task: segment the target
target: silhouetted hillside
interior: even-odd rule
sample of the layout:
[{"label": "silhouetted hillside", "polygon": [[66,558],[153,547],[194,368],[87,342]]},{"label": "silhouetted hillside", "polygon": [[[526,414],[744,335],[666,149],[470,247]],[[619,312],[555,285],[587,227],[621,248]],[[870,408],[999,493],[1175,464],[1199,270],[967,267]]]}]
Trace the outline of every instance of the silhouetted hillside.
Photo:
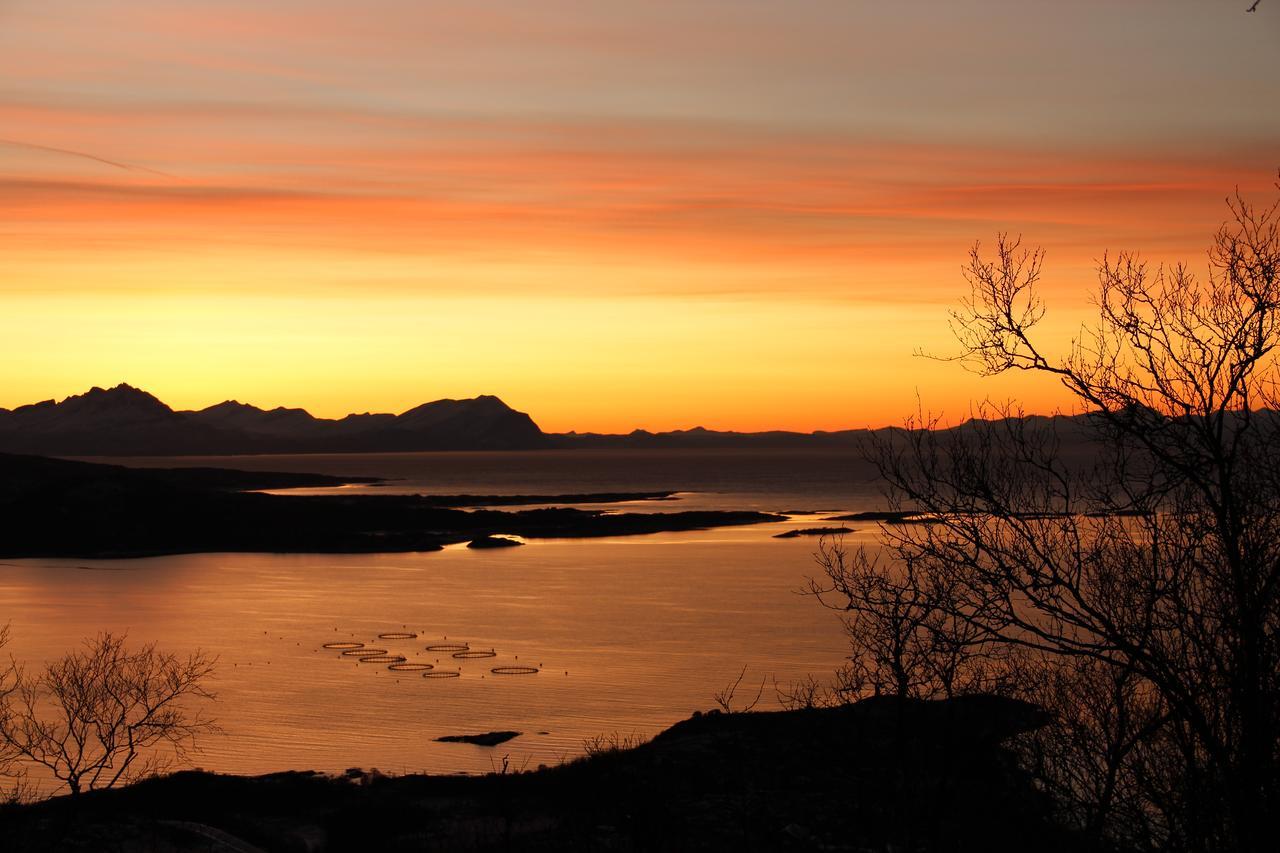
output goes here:
[{"label": "silhouetted hillside", "polygon": [[[394,778],[353,770],[341,778],[298,772],[248,778],[188,771],[128,787],[0,810],[0,830],[20,846],[48,851],[233,850],[415,851],[426,850],[511,851],[819,850],[1001,853],[1087,851],[1095,849],[1053,823],[1049,801],[1016,766],[1003,741],[1044,724],[1048,716],[1028,704],[987,695],[932,702],[878,698],[843,707],[780,712],[695,715],[636,748],[610,750],[559,767],[481,777],[413,776]],[[405,732],[404,737],[431,737],[436,732]]]}]

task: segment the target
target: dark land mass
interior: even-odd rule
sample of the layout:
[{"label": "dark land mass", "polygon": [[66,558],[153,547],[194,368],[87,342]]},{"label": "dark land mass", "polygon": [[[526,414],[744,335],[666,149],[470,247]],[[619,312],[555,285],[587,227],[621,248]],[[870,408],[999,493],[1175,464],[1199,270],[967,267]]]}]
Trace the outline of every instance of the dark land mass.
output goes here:
[{"label": "dark land mass", "polygon": [[214,468],[138,468],[0,453],[0,504],[7,504],[21,498],[33,498],[45,493],[69,492],[112,484],[119,488],[136,489],[193,489],[239,491],[341,486],[352,483],[379,483],[378,477],[337,477],[304,473],[244,471]]},{"label": "dark land mass", "polygon": [[905,525],[912,524],[917,525],[934,524],[939,523],[940,519],[915,512],[905,511],[867,511],[829,517],[823,520],[830,521],[873,521],[888,525]]},{"label": "dark land mass", "polygon": [[[866,511],[843,515],[833,516],[823,519],[827,521],[874,521],[889,525],[902,524],[929,524],[940,523],[939,519],[908,511]],[[1021,520],[1049,520],[1071,518],[1075,514],[1066,512],[1010,512],[1006,517]],[[1094,518],[1115,517],[1142,517],[1148,513],[1134,510],[1110,510],[1084,513],[1084,517]]]},{"label": "dark land mass", "polygon": [[[316,418],[303,409],[278,407],[268,410],[231,400],[197,411],[176,411],[145,391],[124,384],[108,389],[94,387],[82,395],[0,410],[0,452],[66,456],[140,456],[392,452],[462,450],[611,449],[821,449],[859,452],[869,440],[894,442],[908,433],[899,427],[811,432],[772,431],[749,433],[696,428],[661,432],[636,430],[626,434],[544,433],[528,414],[512,409],[496,396],[484,395],[469,399],[431,401],[399,414],[379,413],[351,414],[339,419]],[[1029,416],[1005,421],[969,421],[953,429],[964,432],[979,424],[1038,428],[1053,427],[1066,453],[1088,448],[1089,416]]]},{"label": "dark land mass", "polygon": [[118,466],[0,454],[0,557],[124,557],[201,552],[377,552],[437,550],[446,545],[504,533],[529,538],[580,538],[675,531],[782,520],[782,516],[755,512],[606,513],[599,510],[552,507],[511,512],[485,509],[466,511],[444,507],[418,496],[378,495],[294,496],[234,490],[337,484],[336,478],[296,474],[267,474],[209,469],[131,469]]},{"label": "dark land mass", "polygon": [[436,742],[449,742],[464,743],[492,747],[508,741],[520,736],[521,732],[513,731],[496,731],[479,734],[469,735],[453,735],[437,737]]},{"label": "dark land mass", "polygon": [[471,549],[494,549],[516,547],[523,545],[524,543],[508,537],[486,535],[472,540],[466,546]]},{"label": "dark land mass", "polygon": [[903,523],[917,515],[918,513],[893,511],[865,511],[850,514],[833,516],[823,520],[830,521],[875,521],[892,523],[896,522]]},{"label": "dark land mass", "polygon": [[[717,431],[695,426],[691,429],[655,432],[638,429],[626,434],[566,433],[549,435],[554,446],[565,448],[690,449],[741,449],[745,450],[806,449],[846,450],[864,453],[870,444],[899,441],[909,433],[901,427],[868,428],[828,431],[800,432],[779,430],[758,432]],[[1024,417],[986,421],[970,420],[942,432],[967,432],[979,427],[993,426],[1039,430],[1052,428],[1062,441],[1064,451],[1070,452],[1089,445],[1090,415],[1029,415]]]},{"label": "dark land mass", "polygon": [[389,777],[352,770],[341,779],[303,771],[250,778],[187,771],[128,787],[0,810],[3,836],[13,848],[49,851],[194,851],[198,850],[379,851],[897,850],[1003,853],[1084,851],[1089,846],[1052,823],[1048,801],[1018,768],[1002,741],[1044,724],[1047,716],[1027,704],[983,695],[933,702],[880,698],[832,709],[695,715],[636,748],[607,750],[562,766],[479,777],[415,776]]},{"label": "dark land mass", "polygon": [[199,411],[176,411],[145,391],[123,384],[110,389],[94,388],[84,394],[57,401],[49,400],[8,410],[0,409],[0,452],[69,456],[119,456],[218,455],[268,453],[401,452],[437,450],[519,450],[549,447],[552,443],[527,414],[513,410],[496,397],[486,395],[464,400],[435,400],[399,414],[352,414],[340,419],[315,418],[304,410],[279,408],[267,411],[231,400]]},{"label": "dark land mass", "polygon": [[595,449],[759,449],[764,450],[817,448],[855,450],[872,434],[872,430],[860,429],[833,431],[818,431],[809,433],[788,431],[743,432],[710,430],[702,427],[694,427],[690,429],[655,432],[639,429],[623,434],[571,433],[553,434],[549,437],[555,446],[568,449],[588,448]]},{"label": "dark land mass", "polygon": [[423,499],[435,505],[447,507],[534,505],[553,504],[615,503],[647,501],[678,501],[673,490],[660,492],[631,492],[575,493],[543,495],[423,495]]},{"label": "dark land mass", "polygon": [[843,535],[854,532],[854,528],[842,527],[818,527],[816,528],[804,528],[788,530],[782,533],[777,534],[772,538],[786,539],[804,537],[820,536]]}]

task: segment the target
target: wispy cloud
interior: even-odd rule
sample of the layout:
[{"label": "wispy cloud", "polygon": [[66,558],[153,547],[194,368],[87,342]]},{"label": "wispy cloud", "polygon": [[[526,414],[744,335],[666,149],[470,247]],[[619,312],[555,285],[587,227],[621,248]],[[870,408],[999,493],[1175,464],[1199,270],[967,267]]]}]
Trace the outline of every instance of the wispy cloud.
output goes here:
[{"label": "wispy cloud", "polygon": [[0,138],[0,145],[5,145],[81,158],[126,171],[150,174],[165,177],[170,177],[166,173],[140,165],[125,163],[95,155],[87,152],[12,139]]}]

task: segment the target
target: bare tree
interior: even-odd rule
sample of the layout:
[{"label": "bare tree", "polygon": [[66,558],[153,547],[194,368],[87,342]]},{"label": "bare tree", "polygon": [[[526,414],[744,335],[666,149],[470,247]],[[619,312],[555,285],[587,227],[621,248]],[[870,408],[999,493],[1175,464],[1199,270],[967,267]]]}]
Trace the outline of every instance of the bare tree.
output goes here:
[{"label": "bare tree", "polygon": [[1280,341],[1280,240],[1276,205],[1259,210],[1237,196],[1228,201],[1232,217],[1213,240],[1207,279],[1196,278],[1185,265],[1152,271],[1133,253],[1102,260],[1097,319],[1059,360],[1050,356],[1034,333],[1046,310],[1037,292],[1045,254],[1001,235],[990,260],[975,245],[965,271],[972,293],[953,318],[966,365],[984,374],[1023,369],[1057,379],[1087,413],[1071,419],[1029,419],[1014,407],[981,407],[972,421],[952,430],[923,415],[902,434],[878,442],[873,452],[898,504],[924,514],[932,523],[882,526],[889,565],[819,556],[830,582],[817,592],[844,596],[857,658],[871,653],[873,675],[900,693],[927,695],[955,692],[939,678],[935,637],[951,638],[960,673],[970,665],[966,650],[1000,647],[1017,651],[999,662],[1013,689],[1053,707],[1062,724],[1036,744],[1047,784],[1075,805],[1076,821],[1110,843],[1159,844],[1173,850],[1271,850],[1280,791],[1280,427],[1275,350]]},{"label": "bare tree", "polygon": [[[4,737],[0,735],[0,779],[6,787],[0,793],[0,802],[12,802],[22,799],[25,788],[25,782],[22,772],[16,765],[17,754]],[[7,731],[12,715],[11,698],[17,690],[22,671],[11,657],[7,664],[0,664],[0,733]],[[9,624],[0,626],[0,651],[8,644],[10,632]]]},{"label": "bare tree", "polygon": [[46,768],[74,794],[127,782],[158,771],[188,756],[199,736],[217,730],[212,722],[187,706],[192,701],[214,698],[202,684],[213,671],[214,661],[200,651],[183,658],[158,651],[153,643],[132,652],[125,647],[125,637],[104,633],[46,667],[38,677],[18,677],[3,730],[4,743],[20,758]]},{"label": "bare tree", "polygon": [[869,695],[892,695],[902,698],[935,698],[999,688],[1012,649],[993,640],[956,610],[954,591],[948,588],[949,577],[924,571],[912,557],[897,562],[863,548],[849,551],[840,537],[822,539],[814,556],[825,577],[809,579],[808,591],[824,606],[840,612],[854,655],[836,674],[836,694],[848,702]]}]

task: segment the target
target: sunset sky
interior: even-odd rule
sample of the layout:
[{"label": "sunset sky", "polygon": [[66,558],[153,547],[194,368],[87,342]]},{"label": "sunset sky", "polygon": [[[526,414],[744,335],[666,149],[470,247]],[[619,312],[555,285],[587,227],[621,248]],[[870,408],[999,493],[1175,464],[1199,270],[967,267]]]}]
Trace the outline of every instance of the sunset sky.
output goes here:
[{"label": "sunset sky", "polygon": [[522,0],[446,3],[429,0],[0,0],[0,406],[7,407],[129,381],[177,407],[202,407],[228,398],[337,416],[353,411],[400,411],[433,398],[496,394],[549,430],[839,428],[898,423],[918,405],[962,418],[974,398],[1013,396],[1044,412],[1064,402],[1043,379],[980,380],[955,365],[913,357],[917,349],[951,352],[945,313],[966,291],[959,271],[971,243],[1007,229],[1045,247],[1051,335],[1064,341],[1083,317],[1102,251],[1139,248],[1150,261],[1190,260],[1198,271],[1232,189],[1270,202],[1280,161],[1280,2],[1234,0],[861,2],[857,0]]}]

